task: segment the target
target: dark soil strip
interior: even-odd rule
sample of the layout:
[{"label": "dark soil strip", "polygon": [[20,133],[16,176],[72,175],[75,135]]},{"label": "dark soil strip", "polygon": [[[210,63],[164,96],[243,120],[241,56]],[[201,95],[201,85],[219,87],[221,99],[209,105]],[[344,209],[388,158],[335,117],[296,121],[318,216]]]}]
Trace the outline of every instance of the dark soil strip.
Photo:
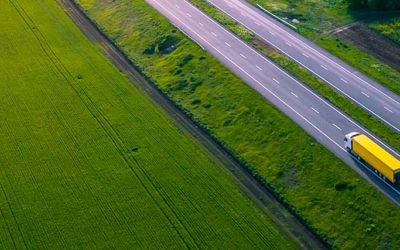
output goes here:
[{"label": "dark soil strip", "polygon": [[364,26],[363,24],[358,23],[351,26],[336,33],[336,35],[348,42],[352,44],[363,51],[377,58],[386,64],[399,71],[400,71],[400,46],[394,42],[388,39],[376,32]]},{"label": "dark soil strip", "polygon": [[283,232],[287,234],[304,249],[325,249],[328,247],[322,241],[282,204],[261,182],[251,175],[251,173],[221,145],[217,142],[204,130],[199,127],[192,119],[176,106],[174,102],[170,99],[140,73],[129,60],[106,35],[102,33],[73,0],[59,0],[59,1],[73,21],[90,40],[95,43],[100,44],[103,52],[117,67],[129,77],[134,85],[143,91],[156,103],[164,109],[170,116],[179,128],[189,133],[200,142],[209,153],[211,155],[223,165],[235,180],[243,192],[258,204],[260,208],[268,214],[275,222],[280,227]]}]

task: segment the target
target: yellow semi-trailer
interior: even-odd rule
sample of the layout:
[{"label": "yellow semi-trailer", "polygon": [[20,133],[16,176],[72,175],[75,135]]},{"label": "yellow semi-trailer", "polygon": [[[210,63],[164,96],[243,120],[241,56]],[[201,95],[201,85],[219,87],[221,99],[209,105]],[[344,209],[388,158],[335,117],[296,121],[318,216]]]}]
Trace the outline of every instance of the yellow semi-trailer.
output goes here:
[{"label": "yellow semi-trailer", "polygon": [[400,180],[400,161],[372,140],[366,136],[356,132],[345,135],[345,147],[347,151],[352,153],[356,156],[361,160],[361,159],[367,163],[378,172],[382,176],[393,184]]}]

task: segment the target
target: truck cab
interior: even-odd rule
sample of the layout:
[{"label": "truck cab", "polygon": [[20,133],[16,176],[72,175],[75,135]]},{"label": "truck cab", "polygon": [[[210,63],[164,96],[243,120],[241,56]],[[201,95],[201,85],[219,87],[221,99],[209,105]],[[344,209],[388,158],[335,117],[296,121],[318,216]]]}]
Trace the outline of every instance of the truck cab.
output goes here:
[{"label": "truck cab", "polygon": [[344,142],[345,149],[349,152],[352,150],[352,139],[355,135],[356,136],[361,134],[357,132],[352,132],[350,133],[345,135]]}]

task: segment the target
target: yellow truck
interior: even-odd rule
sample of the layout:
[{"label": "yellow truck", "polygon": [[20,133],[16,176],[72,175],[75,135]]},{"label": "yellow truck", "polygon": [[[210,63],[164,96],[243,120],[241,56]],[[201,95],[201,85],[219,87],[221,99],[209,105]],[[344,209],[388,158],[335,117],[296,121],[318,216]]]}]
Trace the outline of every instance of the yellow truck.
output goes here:
[{"label": "yellow truck", "polygon": [[363,160],[365,162],[370,166],[381,176],[385,179],[389,180],[393,184],[397,183],[400,179],[400,161],[391,154],[384,149],[365,135],[355,132],[353,132],[346,135],[344,141],[346,150],[356,156],[359,160]]}]

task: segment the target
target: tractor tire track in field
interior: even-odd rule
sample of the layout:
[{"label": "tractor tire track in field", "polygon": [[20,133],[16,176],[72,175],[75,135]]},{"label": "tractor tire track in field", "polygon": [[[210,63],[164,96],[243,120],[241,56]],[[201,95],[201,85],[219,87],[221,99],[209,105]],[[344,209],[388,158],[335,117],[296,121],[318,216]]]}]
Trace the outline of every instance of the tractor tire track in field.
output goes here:
[{"label": "tractor tire track in field", "polygon": [[[118,134],[96,106],[84,89],[77,84],[73,76],[51,48],[46,39],[34,22],[19,3],[17,0],[8,0],[13,6],[39,42],[41,48],[60,74],[75,92],[79,98],[99,124],[112,142],[117,150],[132,172],[139,181],[149,196],[172,226],[187,248],[199,247],[199,246],[186,227],[182,223],[171,207],[162,196],[154,185],[143,167],[141,167],[132,155],[133,160],[126,156],[124,144]],[[139,168],[144,178],[134,169],[135,164]],[[178,224],[184,232],[177,227]],[[163,207],[163,202],[167,206]],[[185,234],[189,237],[186,237],[182,234]],[[190,242],[186,241],[190,238]],[[149,183],[147,186],[145,182]],[[157,194],[157,197],[153,194]]]},{"label": "tractor tire track in field", "polygon": [[[303,249],[323,249],[328,247],[303,224],[299,218],[289,212],[285,207],[267,187],[257,179],[235,158],[227,151],[225,147],[216,141],[207,131],[202,129],[171,100],[136,68],[127,57],[97,26],[85,13],[74,0],[59,0],[60,4],[64,7],[68,15],[87,37],[91,41],[97,44],[101,45],[102,52],[111,60],[114,65],[127,75],[133,85],[137,87],[144,93],[149,96],[151,100],[159,105],[167,112],[174,122],[181,130],[186,131],[192,135],[196,140],[200,142],[209,153],[226,168],[227,172],[233,177],[238,185],[244,193],[254,200],[256,204],[272,218],[279,227],[295,240]],[[134,157],[133,159],[136,163],[140,165]],[[147,179],[152,179],[147,174]]]},{"label": "tractor tire track in field", "polygon": [[[6,204],[5,212],[0,209],[0,212],[4,221],[15,249],[26,248],[27,250],[28,246],[26,240],[17,219],[15,212],[12,208],[12,204],[14,200],[18,207],[20,207],[18,200],[12,199],[14,198],[14,190],[10,193],[6,192],[5,187],[9,181],[7,177],[5,183],[0,182],[0,186],[1,190],[0,195],[0,200]],[[2,125],[6,128],[3,130],[10,134],[14,134],[12,128],[8,126],[8,122],[4,122]],[[14,143],[14,144],[17,151],[22,155],[22,151],[20,146],[19,146],[18,142]],[[11,103],[17,106],[21,106],[21,104],[13,100]],[[1,170],[0,175],[4,175],[3,171]],[[10,218],[10,223],[7,222],[7,218]],[[23,243],[16,244],[21,241]],[[12,138],[16,138],[14,135]],[[14,98],[9,98],[12,99]],[[25,214],[24,215],[26,218]]]},{"label": "tractor tire track in field", "polygon": [[[19,226],[14,215],[9,202],[5,191],[2,184],[0,182],[1,192],[4,195],[0,195],[0,197],[4,196],[4,197],[9,209],[13,216],[12,215],[15,224],[16,224],[22,239],[22,241],[24,244],[25,248],[27,247],[23,236],[19,228]],[[13,244],[14,248],[16,249],[18,248],[15,241],[14,237],[10,229],[11,227],[8,225],[7,220],[4,215],[4,213],[0,208],[0,213],[3,220],[7,228],[7,232],[8,232]]]}]

